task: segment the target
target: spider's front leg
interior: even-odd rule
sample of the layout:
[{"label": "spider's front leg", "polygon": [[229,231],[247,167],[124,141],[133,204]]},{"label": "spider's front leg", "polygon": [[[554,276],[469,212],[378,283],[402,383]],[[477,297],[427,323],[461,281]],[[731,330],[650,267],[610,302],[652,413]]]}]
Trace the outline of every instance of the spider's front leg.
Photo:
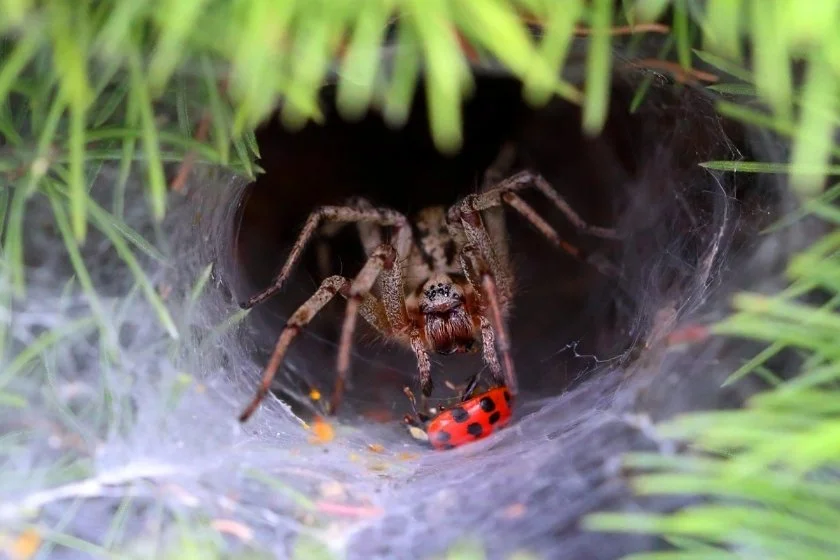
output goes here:
[{"label": "spider's front leg", "polygon": [[[453,237],[461,240],[460,263],[466,277],[480,295],[483,310],[489,311],[489,320],[481,314],[480,321],[484,359],[490,368],[496,382],[505,384],[514,395],[517,391],[517,381],[506,323],[508,310],[513,298],[513,275],[507,259],[507,252],[497,253],[496,247],[505,248],[504,240],[498,239],[494,242],[484,224],[480,212],[474,206],[475,195],[469,195],[451,207],[447,213],[447,223]],[[504,228],[494,230],[495,235],[504,235]],[[502,357],[500,365],[496,345]]]},{"label": "spider's front leg", "polygon": [[[497,278],[501,277],[509,285],[511,280],[506,278],[504,269],[499,267],[495,274],[490,267],[487,260],[475,246],[467,246],[462,249],[460,257],[461,266],[467,278],[481,295],[484,309],[490,312],[491,321],[482,314],[479,319],[482,338],[482,348],[484,360],[490,369],[496,384],[505,384],[514,396],[517,392],[518,384],[511,352],[510,339],[506,323],[506,313],[510,300],[503,297]],[[470,384],[474,390],[475,378]],[[498,355],[501,354],[501,364]]]},{"label": "spider's front leg", "polygon": [[[338,294],[346,297],[350,295],[352,284],[350,280],[341,276],[331,276],[324,280],[314,294],[291,315],[277,340],[272,356],[264,369],[260,385],[254,398],[239,417],[240,422],[245,422],[254,412],[270,390],[272,382],[292,341],[311,321],[324,306]],[[364,318],[383,335],[390,335],[391,329],[382,303],[369,295],[365,295],[362,299],[359,310]]]},{"label": "spider's front leg", "polygon": [[405,305],[405,299],[401,264],[398,252],[392,245],[383,244],[373,251],[369,259],[348,290],[348,302],[339,345],[336,385],[330,403],[330,411],[333,415],[339,407],[349,373],[352,338],[355,329],[357,312],[364,309],[364,298],[370,297],[370,291],[377,279],[381,279],[382,297],[381,305],[390,327],[389,336],[399,339],[407,340],[416,356],[424,403],[432,388],[430,371],[431,365],[418,330],[410,325]]}]

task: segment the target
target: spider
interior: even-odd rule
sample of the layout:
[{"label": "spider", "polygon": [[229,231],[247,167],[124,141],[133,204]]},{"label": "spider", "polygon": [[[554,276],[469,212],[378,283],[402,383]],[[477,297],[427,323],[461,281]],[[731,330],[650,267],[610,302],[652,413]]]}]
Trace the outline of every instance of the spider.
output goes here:
[{"label": "spider", "polygon": [[[269,287],[240,305],[248,309],[275,295],[284,285],[308,244],[319,231],[330,235],[343,225],[356,224],[368,259],[354,279],[335,275],[324,278],[316,292],[291,315],[279,336],[255,396],[238,420],[245,423],[266,395],[292,341],[337,293],[347,300],[338,349],[335,386],[326,411],[332,415],[338,410],[348,377],[352,340],[359,315],[383,336],[410,348],[416,357],[422,403],[433,391],[429,352],[442,355],[481,352],[496,384],[506,386],[514,396],[517,391],[517,381],[506,323],[514,296],[514,276],[510,260],[505,220],[501,208],[504,204],[516,211],[556,247],[577,258],[586,258],[579,249],[561,239],[556,230],[517,194],[521,191],[533,187],[557,207],[578,230],[601,238],[618,239],[615,230],[593,226],[584,221],[541,175],[525,170],[504,178],[516,158],[513,146],[507,143],[486,171],[478,193],[467,195],[450,207],[432,206],[419,211],[412,222],[403,214],[389,208],[377,207],[358,197],[343,206],[322,206],[310,214],[281,270]],[[606,274],[614,273],[607,266],[590,258],[586,260]],[[390,242],[383,242],[384,228],[391,228]]]}]

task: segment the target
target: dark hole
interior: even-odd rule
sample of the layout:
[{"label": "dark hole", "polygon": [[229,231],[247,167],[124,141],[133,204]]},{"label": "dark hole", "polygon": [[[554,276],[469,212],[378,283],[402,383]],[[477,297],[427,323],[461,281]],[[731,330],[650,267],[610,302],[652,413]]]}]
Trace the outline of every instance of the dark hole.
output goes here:
[{"label": "dark hole", "polygon": [[[632,115],[626,111],[639,80],[633,76],[616,80],[609,117],[602,135],[590,139],[581,132],[580,108],[559,100],[537,110],[522,101],[520,84],[510,79],[480,77],[475,93],[464,109],[464,146],[454,158],[438,154],[430,137],[422,86],[406,126],[392,131],[375,112],[358,122],[345,122],[332,110],[331,91],[326,93],[327,122],[289,133],[274,119],[262,127],[257,136],[265,172],[243,195],[236,242],[237,276],[233,296],[241,301],[267,286],[279,270],[308,214],[320,204],[337,204],[354,195],[410,215],[429,204],[450,204],[476,189],[483,172],[497,154],[504,141],[514,141],[520,149],[516,169],[528,168],[543,175],[583,219],[594,225],[621,228],[625,241],[608,241],[583,234],[535,191],[522,195],[568,242],[588,253],[597,252],[623,269],[624,279],[608,278],[593,267],[555,249],[514,211],[505,210],[518,288],[509,327],[522,394],[557,394],[645,339],[656,309],[640,308],[641,294],[678,296],[692,280],[712,236],[718,231],[724,196],[765,201],[746,180],[718,183],[696,163],[739,156],[734,146],[742,141],[740,129],[711,118],[712,106],[696,90],[654,86],[643,109]],[[406,407],[401,389],[417,372],[412,351],[379,343],[375,332],[360,320],[355,341],[352,374],[354,382],[346,401],[368,408]],[[337,342],[344,301],[338,296],[292,344],[277,387],[301,393],[301,382],[331,391]],[[264,350],[253,358],[263,365],[287,316],[316,290],[321,277],[314,243],[282,293],[253,311],[257,345]],[[351,225],[330,241],[329,273],[353,277],[365,260],[356,229]],[[458,383],[483,366],[479,354],[432,357],[437,397],[453,397],[442,388],[444,378]],[[754,216],[769,216],[752,204],[752,213],[741,211],[736,243],[762,224]],[[734,143],[722,142],[722,125]]]}]

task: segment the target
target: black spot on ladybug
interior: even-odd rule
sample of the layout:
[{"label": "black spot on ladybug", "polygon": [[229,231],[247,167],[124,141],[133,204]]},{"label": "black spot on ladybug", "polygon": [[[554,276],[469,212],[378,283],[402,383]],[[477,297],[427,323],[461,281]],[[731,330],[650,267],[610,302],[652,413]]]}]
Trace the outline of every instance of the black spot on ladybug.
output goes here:
[{"label": "black spot on ladybug", "polygon": [[472,423],[467,426],[467,432],[477,438],[482,435],[483,431],[482,426],[478,423]]},{"label": "black spot on ladybug", "polygon": [[491,425],[494,424],[499,421],[501,417],[501,412],[497,411],[495,412],[489,416],[489,422]]},{"label": "black spot on ladybug", "polygon": [[510,402],[510,393],[507,391],[504,392],[504,397],[506,402]]},{"label": "black spot on ladybug", "polygon": [[435,434],[435,438],[436,442],[443,443],[449,442],[451,438],[451,434],[449,432],[443,431]]},{"label": "black spot on ladybug", "polygon": [[452,409],[451,408],[450,412],[455,422],[461,423],[466,421],[469,416],[466,410],[462,407],[456,407]]},{"label": "black spot on ladybug", "polygon": [[441,446],[443,450],[450,450],[455,448],[455,445],[453,445],[449,443],[446,443]]},{"label": "black spot on ladybug", "polygon": [[495,402],[489,397],[483,397],[480,401],[480,405],[481,409],[485,412],[492,412],[495,408]]}]

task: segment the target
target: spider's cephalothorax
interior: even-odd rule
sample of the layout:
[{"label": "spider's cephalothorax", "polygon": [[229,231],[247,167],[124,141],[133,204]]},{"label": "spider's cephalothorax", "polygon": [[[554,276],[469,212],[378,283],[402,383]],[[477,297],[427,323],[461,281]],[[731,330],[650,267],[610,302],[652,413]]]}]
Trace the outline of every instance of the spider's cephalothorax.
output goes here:
[{"label": "spider's cephalothorax", "polygon": [[[421,397],[428,397],[433,389],[428,352],[448,354],[481,351],[496,383],[507,387],[515,396],[517,386],[506,323],[513,296],[513,276],[508,257],[506,229],[502,212],[491,212],[506,203],[539,230],[554,245],[580,259],[579,249],[562,240],[552,226],[516,193],[526,188],[535,188],[548,198],[580,231],[606,238],[617,238],[613,230],[591,226],[584,222],[542,177],[526,170],[500,181],[513,159],[512,147],[508,144],[486,173],[479,193],[466,196],[448,209],[438,206],[423,209],[411,221],[396,210],[375,207],[364,199],[354,199],[344,206],[321,206],[309,216],[282,269],[271,286],[243,304],[247,309],[278,293],[310,240],[319,230],[327,235],[336,232],[335,226],[356,223],[368,260],[354,279],[329,275],[315,292],[287,321],[265,370],[257,395],[239,418],[246,421],[267,393],[291,341],[337,293],[348,299],[339,346],[336,384],[329,405],[333,414],[339,406],[349,368],[352,337],[359,314],[382,335],[410,347],[417,359]],[[391,228],[391,240],[383,242],[383,229]]]}]

